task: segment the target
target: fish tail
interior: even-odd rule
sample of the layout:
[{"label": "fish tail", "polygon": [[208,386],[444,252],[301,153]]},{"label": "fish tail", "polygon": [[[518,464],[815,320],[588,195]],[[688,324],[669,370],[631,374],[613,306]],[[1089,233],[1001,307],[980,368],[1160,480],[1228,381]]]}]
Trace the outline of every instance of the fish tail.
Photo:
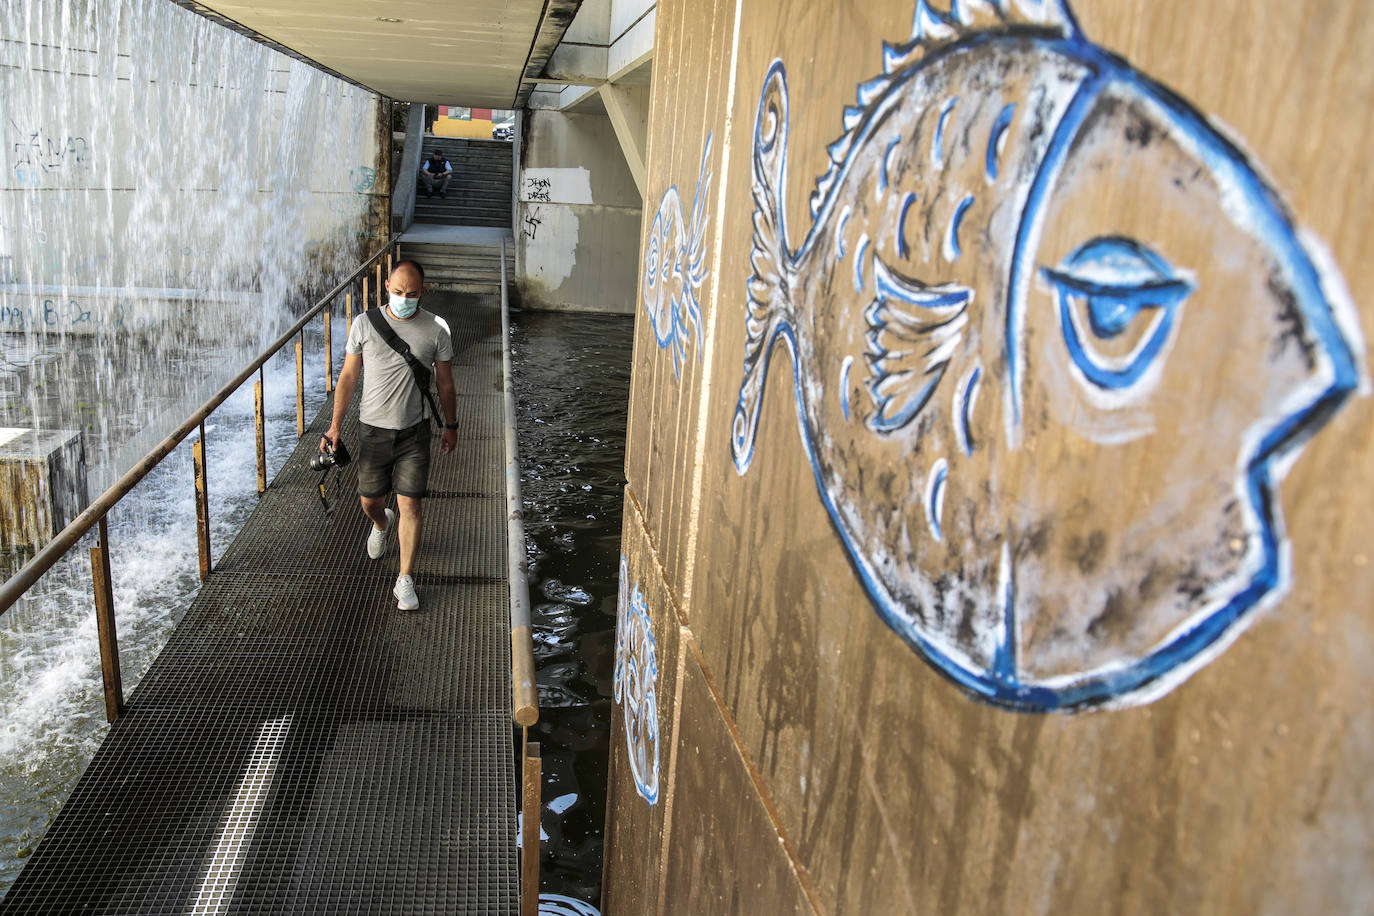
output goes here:
[{"label": "fish tail", "polygon": [[748,282],[747,336],[743,378],[732,427],[731,449],[738,473],[744,474],[752,458],[770,352],[780,332],[787,331],[789,341],[794,309],[789,297],[796,264],[787,243],[782,197],[785,188],[788,102],[785,69],[781,60],[775,60],[770,68],[761,94],[755,129],[752,178],[754,236],[750,260],[753,271]]}]

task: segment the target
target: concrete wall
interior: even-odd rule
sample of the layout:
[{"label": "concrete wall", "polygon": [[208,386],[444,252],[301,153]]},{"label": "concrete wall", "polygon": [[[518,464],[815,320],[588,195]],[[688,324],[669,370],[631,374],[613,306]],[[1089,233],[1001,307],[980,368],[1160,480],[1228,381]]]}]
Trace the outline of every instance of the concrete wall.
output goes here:
[{"label": "concrete wall", "polygon": [[634,308],[641,212],[640,197],[608,118],[603,114],[533,110],[528,113],[523,139],[517,215],[520,274],[518,280],[522,302],[525,307],[631,313]]},{"label": "concrete wall", "polygon": [[1374,266],[1366,256],[1374,197],[1363,163],[1374,104],[1374,73],[1348,51],[1374,42],[1374,25],[1353,0],[1308,9],[1274,1],[1096,0],[1065,10],[1054,3],[958,4],[953,16],[905,3],[663,1],[658,10],[631,406],[603,911],[614,913],[1291,913],[1364,911],[1374,897],[1374,809],[1367,772],[1374,749],[1374,576],[1366,518],[1374,497],[1374,425],[1364,341],[1374,329]]},{"label": "concrete wall", "polygon": [[119,12],[119,6],[18,4],[4,11],[5,34],[26,36],[0,47],[0,135],[6,155],[0,185],[0,329],[81,332],[100,324],[137,329],[181,313],[186,299],[234,302],[262,293],[269,319],[292,289],[320,274],[331,275],[387,236],[389,186],[385,110],[375,95],[332,79],[174,5],[139,3]]}]

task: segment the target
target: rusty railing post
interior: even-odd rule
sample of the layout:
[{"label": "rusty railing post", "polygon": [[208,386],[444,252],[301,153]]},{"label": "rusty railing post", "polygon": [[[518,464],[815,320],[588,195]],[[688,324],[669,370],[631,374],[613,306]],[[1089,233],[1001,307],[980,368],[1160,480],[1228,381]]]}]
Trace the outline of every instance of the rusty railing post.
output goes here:
[{"label": "rusty railing post", "polygon": [[108,530],[106,517],[102,515],[98,523],[98,544],[90,548],[94,599],[99,641],[107,718],[112,724],[122,715],[124,707],[117,634],[113,605],[111,574],[110,570]]},{"label": "rusty railing post", "polygon": [[298,438],[304,437],[305,427],[304,382],[303,347],[303,331],[295,343],[296,379],[296,409]]},{"label": "rusty railing post", "polygon": [[193,454],[194,460],[199,567],[202,583],[206,580],[211,571],[209,517],[208,492],[205,453],[205,430],[203,421],[199,427],[200,436],[193,444]]},{"label": "rusty railing post", "polygon": [[345,334],[347,335],[351,330],[353,315],[353,298],[351,288],[345,295],[345,325],[346,323]]},{"label": "rusty railing post", "polygon": [[369,278],[365,274],[362,278],[361,303],[361,311],[368,311],[370,301]]},{"label": "rusty railing post", "polygon": [[323,312],[324,326],[325,372],[325,395],[332,394],[334,385],[332,366],[332,302],[330,307]]},{"label": "rusty railing post", "polygon": [[[525,739],[522,770],[522,822],[520,879],[521,883],[521,916],[538,916],[539,900],[540,829],[542,766],[539,744]],[[523,729],[524,738],[528,739],[528,729]]]},{"label": "rusty railing post", "polygon": [[383,282],[382,277],[382,265],[380,260],[374,265],[374,270],[376,281],[377,308],[385,306],[386,302]]},{"label": "rusty railing post", "polygon": [[267,476],[265,446],[265,422],[263,370],[259,368],[259,379],[255,382],[254,391],[257,480],[257,488],[259,497],[264,494],[267,486]]}]

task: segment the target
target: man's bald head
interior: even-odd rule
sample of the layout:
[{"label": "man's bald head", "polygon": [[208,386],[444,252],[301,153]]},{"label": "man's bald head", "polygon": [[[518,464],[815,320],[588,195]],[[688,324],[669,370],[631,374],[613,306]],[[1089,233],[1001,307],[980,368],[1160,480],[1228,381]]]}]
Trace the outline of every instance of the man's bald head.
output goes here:
[{"label": "man's bald head", "polygon": [[393,268],[388,280],[387,288],[390,292],[409,297],[418,297],[424,290],[424,269],[419,263],[413,260],[404,260],[397,263]]},{"label": "man's bald head", "polygon": [[408,259],[397,262],[394,266],[390,275],[392,279],[399,279],[398,275],[406,274],[408,279],[414,279],[423,285],[424,279],[424,268],[415,260]]}]

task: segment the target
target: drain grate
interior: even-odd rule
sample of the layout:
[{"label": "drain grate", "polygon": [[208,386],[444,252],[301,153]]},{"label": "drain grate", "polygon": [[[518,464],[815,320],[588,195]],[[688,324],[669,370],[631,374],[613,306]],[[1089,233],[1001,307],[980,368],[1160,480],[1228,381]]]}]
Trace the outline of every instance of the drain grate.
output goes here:
[{"label": "drain grate", "polygon": [[[428,501],[416,582],[421,611],[399,612],[390,593],[397,562],[394,540],[387,557],[371,562],[363,549],[368,524],[357,510],[352,468],[335,472],[339,503],[333,514],[323,512],[307,461],[328,418],[317,418],[129,700],[129,711],[114,727],[0,907],[0,912],[184,913],[515,913],[517,904],[515,765],[511,751],[509,625],[500,419],[494,437],[462,438],[458,453],[436,465],[445,495]],[[466,307],[446,316],[457,337],[471,318],[488,328],[494,309]],[[356,442],[356,404],[344,434]]]}]

